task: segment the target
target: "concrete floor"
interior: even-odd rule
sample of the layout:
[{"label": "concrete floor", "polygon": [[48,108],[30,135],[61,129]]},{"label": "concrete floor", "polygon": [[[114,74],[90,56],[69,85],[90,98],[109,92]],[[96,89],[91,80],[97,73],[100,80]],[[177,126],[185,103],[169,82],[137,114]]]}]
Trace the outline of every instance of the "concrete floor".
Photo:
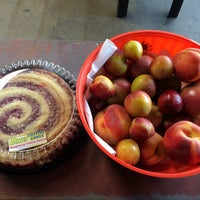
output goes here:
[{"label": "concrete floor", "polygon": [[122,19],[116,18],[117,0],[0,0],[0,38],[9,39],[23,38],[26,39],[61,39],[75,41],[93,41],[95,40],[100,41],[118,34],[129,31],[145,29],[153,29],[164,30],[180,34],[190,38],[200,43],[200,28],[199,5],[199,0],[185,0],[180,11],[178,18],[167,18],[166,16],[169,10],[172,0],[130,0],[127,17]]}]

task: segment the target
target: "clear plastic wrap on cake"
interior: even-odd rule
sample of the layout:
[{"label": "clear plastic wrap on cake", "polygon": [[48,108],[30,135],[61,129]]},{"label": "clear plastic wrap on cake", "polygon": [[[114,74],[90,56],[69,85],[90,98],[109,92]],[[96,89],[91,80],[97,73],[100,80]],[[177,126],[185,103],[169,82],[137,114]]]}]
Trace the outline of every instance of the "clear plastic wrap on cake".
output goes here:
[{"label": "clear plastic wrap on cake", "polygon": [[39,60],[23,60],[4,67],[0,72],[2,76],[0,80],[0,108],[1,106],[0,119],[1,123],[0,128],[0,165],[2,169],[9,170],[13,170],[19,172],[25,172],[34,171],[43,168],[73,153],[83,138],[82,125],[78,114],[75,97],[76,87],[76,79],[64,68],[54,64],[55,63]]}]

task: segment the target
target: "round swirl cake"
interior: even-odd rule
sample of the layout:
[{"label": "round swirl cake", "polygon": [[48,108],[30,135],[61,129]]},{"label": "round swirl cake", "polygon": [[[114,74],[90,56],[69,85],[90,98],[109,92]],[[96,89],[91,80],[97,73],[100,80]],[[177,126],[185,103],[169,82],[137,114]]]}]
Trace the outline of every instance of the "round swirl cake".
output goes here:
[{"label": "round swirl cake", "polygon": [[10,73],[4,76],[0,80],[0,166],[4,168],[23,169],[35,169],[51,162],[66,148],[68,152],[72,146],[72,142],[78,137],[79,131],[80,121],[77,112],[74,92],[63,78],[50,71],[36,68],[25,68]]}]

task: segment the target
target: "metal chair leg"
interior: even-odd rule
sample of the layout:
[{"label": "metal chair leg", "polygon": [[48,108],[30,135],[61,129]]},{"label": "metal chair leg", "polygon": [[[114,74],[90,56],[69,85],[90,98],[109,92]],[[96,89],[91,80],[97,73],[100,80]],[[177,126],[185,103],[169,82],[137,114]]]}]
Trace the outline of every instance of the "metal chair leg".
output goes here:
[{"label": "metal chair leg", "polygon": [[183,1],[184,0],[173,0],[170,10],[167,17],[177,17],[181,8]]},{"label": "metal chair leg", "polygon": [[127,13],[128,6],[129,2],[129,0],[118,0],[117,15],[118,18],[121,18],[126,17]]},{"label": "metal chair leg", "polygon": [[[118,18],[121,18],[126,17],[127,13],[128,6],[129,2],[129,0],[118,0],[117,15]],[[182,4],[184,0],[173,0],[170,10],[167,17],[177,17],[180,11]]]}]

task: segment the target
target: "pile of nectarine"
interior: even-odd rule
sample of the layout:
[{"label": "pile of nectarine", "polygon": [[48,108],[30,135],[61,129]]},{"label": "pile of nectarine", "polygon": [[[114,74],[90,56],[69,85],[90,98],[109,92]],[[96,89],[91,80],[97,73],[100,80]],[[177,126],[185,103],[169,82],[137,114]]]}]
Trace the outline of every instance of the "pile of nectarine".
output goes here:
[{"label": "pile of nectarine", "polygon": [[135,40],[130,40],[124,44],[123,48],[116,51],[101,68],[101,72],[96,75],[90,86],[90,90],[92,95],[88,101],[94,118],[94,130],[101,138],[116,150],[116,156],[120,159],[132,165],[139,163],[145,166],[157,165],[165,160],[170,160],[177,163],[185,165],[195,165],[200,164],[200,65],[200,49],[194,48],[188,48],[181,51],[172,56],[162,54],[156,55],[144,49],[143,44]]}]

